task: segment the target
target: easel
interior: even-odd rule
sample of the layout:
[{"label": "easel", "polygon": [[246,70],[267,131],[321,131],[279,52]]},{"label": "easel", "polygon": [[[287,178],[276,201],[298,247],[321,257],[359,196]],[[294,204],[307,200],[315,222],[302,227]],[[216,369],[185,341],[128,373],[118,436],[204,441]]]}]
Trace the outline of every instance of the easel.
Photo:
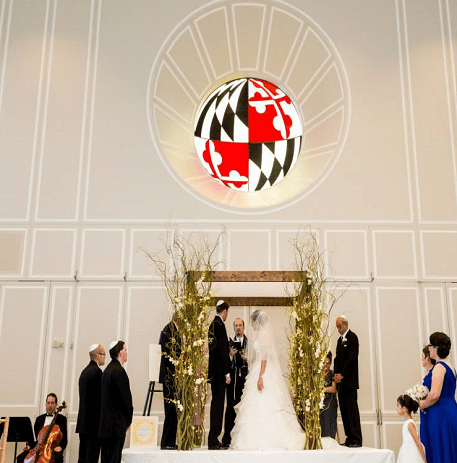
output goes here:
[{"label": "easel", "polygon": [[146,398],[143,411],[143,416],[150,416],[150,414],[154,392],[163,392],[163,390],[155,389],[155,385],[159,376],[160,361],[161,357],[159,344],[151,344],[149,347],[149,383],[147,391]]},{"label": "easel", "polygon": [[0,443],[0,463],[4,463],[5,459],[8,430],[9,424],[9,417],[4,418],[0,419],[0,423],[4,423],[2,431],[3,431],[2,436]]},{"label": "easel", "polygon": [[[15,446],[14,457],[13,463],[17,462],[16,461],[17,453],[17,446],[18,442],[34,442],[34,436],[31,421],[29,417],[11,417],[10,416],[8,426],[5,422],[5,432],[3,433],[7,435],[6,441],[11,442],[15,442]],[[3,440],[6,436],[2,436],[2,451],[3,449]],[[2,418],[0,421],[4,421],[6,418]],[[3,424],[1,428],[3,432]],[[4,463],[3,461],[0,463]]]},{"label": "easel", "polygon": [[164,392],[161,390],[155,390],[155,385],[156,381],[149,381],[149,385],[148,388],[145,402],[143,412],[143,416],[150,416],[150,414],[154,392]]}]

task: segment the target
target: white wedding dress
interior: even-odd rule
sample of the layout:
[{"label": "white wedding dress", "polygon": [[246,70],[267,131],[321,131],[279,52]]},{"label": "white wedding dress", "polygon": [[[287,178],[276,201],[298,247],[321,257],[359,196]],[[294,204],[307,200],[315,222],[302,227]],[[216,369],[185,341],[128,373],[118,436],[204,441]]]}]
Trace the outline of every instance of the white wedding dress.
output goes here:
[{"label": "white wedding dress", "polygon": [[398,455],[397,463],[423,463],[423,460],[410,432],[408,429],[409,422],[415,424],[413,419],[408,419],[403,423],[402,432],[403,442]]},{"label": "white wedding dress", "polygon": [[[261,329],[257,333],[257,337],[254,341],[253,346],[255,357],[249,364],[249,373],[247,377],[241,401],[236,408],[236,419],[232,434],[231,448],[238,450],[300,450],[304,449],[305,436],[297,420],[288,389],[280,369],[275,349],[273,348],[268,329]],[[258,391],[257,384],[262,360],[266,360],[266,367],[263,377],[264,390]]]}]

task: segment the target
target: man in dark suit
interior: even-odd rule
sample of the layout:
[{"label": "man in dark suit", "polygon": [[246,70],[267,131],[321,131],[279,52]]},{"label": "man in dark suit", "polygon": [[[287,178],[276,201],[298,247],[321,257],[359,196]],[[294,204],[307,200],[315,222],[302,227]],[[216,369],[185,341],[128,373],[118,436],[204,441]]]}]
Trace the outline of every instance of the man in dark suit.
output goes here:
[{"label": "man in dark suit", "polygon": [[359,411],[357,401],[357,390],[359,386],[358,364],[359,344],[357,335],[348,328],[348,320],[343,316],[339,316],[336,320],[336,326],[340,335],[336,349],[336,356],[334,362],[335,380],[338,385],[338,397],[346,438],[344,445],[351,447],[362,447],[362,435]]},{"label": "man in dark suit", "polygon": [[227,400],[224,427],[224,435],[221,442],[225,446],[230,446],[231,440],[231,432],[234,426],[236,414],[235,410],[235,406],[240,402],[245,383],[246,377],[248,373],[247,352],[248,344],[248,340],[244,333],[245,329],[244,321],[240,318],[236,318],[233,324],[235,333],[235,336],[229,340],[230,346],[230,384],[228,384],[226,389],[227,395]]},{"label": "man in dark suit", "polygon": [[211,385],[211,389],[212,395],[210,413],[210,428],[208,436],[208,448],[211,450],[221,450],[229,448],[220,442],[218,438],[222,430],[226,385],[230,383],[230,370],[229,343],[224,322],[225,322],[227,317],[229,306],[225,301],[221,300],[216,303],[216,316],[210,325],[208,334],[209,342],[209,355],[208,378]]},{"label": "man in dark suit", "polygon": [[176,389],[174,379],[175,371],[175,367],[169,358],[176,358],[180,356],[181,350],[179,333],[177,325],[178,320],[175,312],[171,320],[163,329],[161,333],[159,342],[161,346],[162,355],[160,364],[159,381],[163,386],[164,409],[165,415],[161,443],[161,450],[172,450],[177,449],[176,441],[177,427],[178,420],[175,400],[176,398]]},{"label": "man in dark suit", "polygon": [[[49,393],[46,398],[46,413],[38,416],[35,421],[34,428],[35,437],[38,438],[39,433],[43,427],[49,425],[52,421],[57,408],[58,399],[55,393]],[[63,453],[68,443],[67,426],[67,419],[64,415],[58,414],[55,421],[55,425],[58,425],[62,434],[62,438],[58,446],[54,447],[55,457],[54,463],[63,463],[64,459]],[[36,447],[37,441],[33,442],[29,442],[24,448],[24,451],[16,457],[17,463],[23,463],[23,462],[30,450]]]},{"label": "man in dark suit", "polygon": [[76,429],[76,433],[79,433],[79,452],[78,463],[97,463],[99,458],[100,450],[100,440],[98,436],[100,416],[101,400],[101,385],[102,371],[99,367],[105,364],[105,350],[102,345],[96,344],[92,344],[89,349],[90,362],[82,371],[79,378],[79,406]]},{"label": "man in dark suit", "polygon": [[101,463],[121,463],[122,451],[127,430],[131,424],[133,415],[133,405],[128,376],[123,366],[127,360],[128,351],[127,346],[122,340],[111,342],[109,352],[112,359],[102,374],[101,393],[101,410],[99,432],[99,436],[101,440]]}]

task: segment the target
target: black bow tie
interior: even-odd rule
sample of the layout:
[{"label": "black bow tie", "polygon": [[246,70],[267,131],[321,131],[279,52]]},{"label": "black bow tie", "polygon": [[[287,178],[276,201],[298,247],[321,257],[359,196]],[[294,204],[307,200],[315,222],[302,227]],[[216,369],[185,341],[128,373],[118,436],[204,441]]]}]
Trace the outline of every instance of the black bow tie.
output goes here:
[{"label": "black bow tie", "polygon": [[55,415],[51,414],[46,414],[47,417],[52,417]]}]

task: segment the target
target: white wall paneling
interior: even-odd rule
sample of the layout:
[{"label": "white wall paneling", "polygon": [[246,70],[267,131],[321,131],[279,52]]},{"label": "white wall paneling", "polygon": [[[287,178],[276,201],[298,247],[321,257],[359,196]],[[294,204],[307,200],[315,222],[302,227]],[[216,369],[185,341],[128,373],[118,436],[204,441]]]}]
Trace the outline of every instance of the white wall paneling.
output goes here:
[{"label": "white wall paneling", "polygon": [[411,93],[414,122],[414,131],[416,151],[416,170],[417,168],[420,219],[425,222],[457,222],[457,212],[455,143],[453,139],[452,112],[455,118],[455,108],[450,112],[450,95],[455,93],[455,82],[450,81],[447,66],[448,48],[450,43],[446,40],[447,26],[440,1],[418,2],[411,0],[403,0],[406,22],[411,85]]},{"label": "white wall paneling", "polygon": [[18,278],[22,277],[24,273],[25,253],[25,249],[27,241],[27,229],[0,229],[0,276],[3,278]]},{"label": "white wall paneling", "polygon": [[324,233],[324,245],[326,252],[325,256],[328,275],[333,276],[339,279],[363,279],[367,280],[371,279],[372,274],[371,269],[370,255],[368,247],[367,234],[365,230],[326,230]]},{"label": "white wall paneling", "polygon": [[421,289],[423,301],[424,319],[424,336],[427,341],[431,333],[436,331],[449,332],[447,303],[446,298],[446,289],[444,284],[433,284],[429,283],[427,284],[421,284]]},{"label": "white wall paneling", "polygon": [[318,246],[321,241],[320,236],[320,231],[313,229],[298,229],[292,230],[281,229],[276,232],[276,258],[274,264],[274,268],[285,270],[292,270],[296,268],[296,257],[293,242],[296,240],[306,246],[307,242],[311,244],[312,239],[310,235],[311,233],[315,236]]},{"label": "white wall paneling", "polygon": [[79,263],[80,275],[83,278],[118,278],[123,278],[126,270],[125,265],[125,243],[126,245],[125,229],[85,229],[83,233],[82,247],[80,265]]},{"label": "white wall paneling", "polygon": [[26,221],[29,216],[36,162],[42,118],[43,86],[45,82],[45,72],[49,57],[49,28],[45,28],[51,21],[49,3],[45,0],[38,0],[34,2],[3,2],[2,26],[5,33],[1,67],[2,71],[0,83],[1,106],[0,111],[0,221]]},{"label": "white wall paneling", "polygon": [[30,267],[29,274],[31,278],[44,278],[53,279],[64,278],[71,279],[75,273],[76,243],[77,229],[35,229],[33,235],[31,247]]},{"label": "white wall paneling", "polygon": [[[375,324],[379,335],[378,348],[380,355],[378,359],[380,375],[381,397],[380,397],[382,408],[391,413],[396,413],[396,399],[400,393],[413,386],[422,378],[420,363],[420,353],[423,346],[423,336],[420,322],[421,318],[418,289],[417,285],[409,287],[380,287],[376,289],[376,302],[377,318]],[[404,364],[398,361],[398,352],[414,366],[409,368],[409,375],[404,375]],[[405,325],[407,325],[407,335],[405,331]],[[414,380],[414,384],[409,383]]]},{"label": "white wall paneling", "polygon": [[[126,341],[128,345],[129,357],[127,364],[128,375],[132,378],[131,386],[135,409],[136,413],[141,414],[144,406],[149,380],[148,360],[149,344],[158,344],[160,332],[171,316],[171,309],[165,289],[160,285],[130,283],[128,287],[126,296]],[[162,394],[158,393],[154,395],[152,413],[161,415],[163,407]],[[161,385],[157,385],[156,389],[161,389]]]},{"label": "white wall paneling", "polygon": [[385,286],[377,287],[375,291],[376,300],[375,305],[376,318],[374,323],[377,340],[377,369],[379,376],[378,388],[379,400],[379,406],[382,416],[382,425],[380,429],[383,446],[394,448],[399,444],[398,438],[395,432],[399,426],[395,423],[400,420],[396,411],[396,398],[409,388],[422,381],[423,374],[420,361],[421,351],[424,343],[421,322],[422,318],[419,301],[419,289],[417,284],[410,286]]},{"label": "white wall paneling", "polygon": [[[48,372],[46,366],[49,349],[48,340],[49,321],[48,312],[49,283],[33,283],[21,284],[9,283],[0,287],[0,350],[9,354],[2,357],[0,365],[0,376],[5,379],[1,388],[0,401],[2,409],[9,410],[21,409],[21,413],[33,415],[36,411],[43,394],[43,380]],[[14,384],[14,387],[6,387],[7,384]]]},{"label": "white wall paneling", "polygon": [[[452,345],[456,347],[457,341],[457,283],[447,285],[447,297],[449,309],[449,331],[452,341]],[[455,347],[451,352],[451,357],[453,365],[457,365],[457,353]]]},{"label": "white wall paneling", "polygon": [[416,248],[414,232],[409,230],[373,230],[372,234],[373,238],[374,277],[382,279],[418,279],[416,255]]},{"label": "white wall paneling", "polygon": [[185,252],[194,252],[190,249],[194,248],[197,252],[201,252],[207,247],[211,249],[215,248],[213,256],[213,264],[217,264],[215,268],[217,270],[225,270],[228,259],[228,253],[227,249],[229,245],[227,242],[227,237],[222,229],[206,228],[200,226],[196,226],[193,228],[184,227],[181,229],[176,231],[183,243]]},{"label": "white wall paneling", "polygon": [[[68,379],[71,369],[71,361],[74,344],[72,339],[72,335],[74,319],[74,311],[75,285],[66,283],[54,283],[50,285],[48,336],[47,342],[46,371],[42,385],[44,397],[49,392],[56,393],[61,404],[64,399],[70,407],[68,399],[71,387]],[[39,409],[40,411],[43,403],[39,403]],[[71,411],[69,408],[65,413]]]},{"label": "white wall paneling", "polygon": [[[176,235],[196,246],[203,235],[211,244],[224,232],[214,256],[220,270],[289,270],[295,266],[291,242],[298,234],[305,242],[311,229],[316,233],[330,283],[346,290],[332,313],[332,334],[336,315],[344,312],[361,341],[359,398],[365,445],[399,447],[400,420],[395,411],[395,397],[421,379],[420,350],[432,330],[448,331],[456,345],[457,299],[457,162],[456,63],[457,5],[455,0],[396,0],[392,2],[273,0],[251,1],[158,0],[65,2],[57,0],[5,0],[0,3],[0,360],[0,378],[16,378],[0,386],[0,406],[10,414],[35,416],[44,409],[44,396],[51,389],[68,402],[71,437],[65,461],[76,462],[78,441],[73,434],[78,404],[77,379],[88,360],[88,345],[123,337],[129,345],[128,369],[137,414],[141,414],[147,389],[147,348],[165,323],[170,309],[159,274],[139,248],[160,255]],[[193,146],[194,118],[205,96],[224,81],[242,76],[265,77],[286,91],[300,113],[304,134],[302,151],[289,179],[253,197],[223,187],[203,172]],[[284,295],[282,285],[214,287],[216,295],[228,291],[250,295]],[[287,318],[282,308],[267,308],[284,337]],[[152,412],[162,417],[162,397],[157,393]],[[242,306],[231,313],[248,319],[251,308]]]},{"label": "white wall paneling", "polygon": [[420,235],[422,256],[423,274],[423,278],[431,280],[457,280],[457,232],[453,230],[438,230],[428,231],[422,231]]},{"label": "white wall paneling", "polygon": [[152,255],[162,255],[164,260],[166,259],[165,252],[167,247],[173,243],[174,231],[165,229],[132,229],[131,232],[129,256],[129,269],[128,274],[129,278],[140,279],[160,279],[154,264],[147,256],[143,250]]},{"label": "white wall paneling", "polygon": [[[237,229],[228,229],[229,238],[228,245],[228,269],[247,270],[272,270],[271,240],[271,234],[268,230],[250,229],[245,230]],[[249,259],[245,259],[247,251],[249,254]]]},{"label": "white wall paneling", "polygon": [[83,125],[85,106],[85,94],[87,83],[88,46],[91,8],[91,2],[49,2],[53,7],[52,16],[49,20],[52,26],[49,55],[46,65],[48,74],[45,86],[44,117],[39,154],[36,200],[36,219],[63,222],[77,220],[79,202],[82,165]]}]

